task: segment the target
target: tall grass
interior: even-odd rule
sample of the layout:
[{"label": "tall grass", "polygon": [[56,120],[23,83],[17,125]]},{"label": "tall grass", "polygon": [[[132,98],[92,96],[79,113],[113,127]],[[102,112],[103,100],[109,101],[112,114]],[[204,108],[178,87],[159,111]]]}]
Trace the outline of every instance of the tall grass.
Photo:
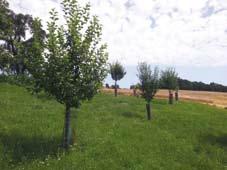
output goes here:
[{"label": "tall grass", "polygon": [[76,135],[76,143],[69,152],[65,153],[62,151],[60,145],[62,141],[64,114],[64,107],[53,99],[49,98],[44,95],[33,96],[28,93],[24,88],[1,83],[0,86],[0,170],[17,169],[35,170],[42,169],[64,169],[68,170],[73,169],[89,169],[106,170],[133,169],[142,170],[146,169],[183,170],[201,169],[213,170],[224,169],[227,165],[227,110],[215,108],[210,106],[188,102],[180,102],[176,105],[170,106],[167,104],[167,100],[154,100],[152,106],[154,119],[151,121],[146,121],[146,113],[144,100],[132,97],[122,96],[116,98],[112,95],[102,94],[97,95],[91,102],[84,102],[80,110],[73,110],[73,116],[72,120]]}]

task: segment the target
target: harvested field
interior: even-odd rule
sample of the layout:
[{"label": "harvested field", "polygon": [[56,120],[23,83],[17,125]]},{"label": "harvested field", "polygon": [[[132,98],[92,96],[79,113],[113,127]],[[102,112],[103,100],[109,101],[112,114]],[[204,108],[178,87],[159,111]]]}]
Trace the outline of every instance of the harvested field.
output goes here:
[{"label": "harvested field", "polygon": [[[215,106],[223,108],[227,108],[227,93],[221,92],[214,92],[200,91],[196,91],[180,90],[179,93],[179,99],[182,100],[186,100],[198,102]],[[118,89],[118,94],[124,95],[133,96],[133,90],[127,89]],[[166,90],[159,90],[159,91],[156,96],[158,98],[168,98],[168,91]],[[114,93],[113,89],[107,89],[105,88],[101,91],[109,93]]]}]

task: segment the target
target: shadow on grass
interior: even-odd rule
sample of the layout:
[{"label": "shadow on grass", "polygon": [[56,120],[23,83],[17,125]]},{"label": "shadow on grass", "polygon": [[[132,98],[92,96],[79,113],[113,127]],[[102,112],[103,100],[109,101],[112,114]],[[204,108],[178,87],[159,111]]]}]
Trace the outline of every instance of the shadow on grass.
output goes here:
[{"label": "shadow on grass", "polygon": [[49,156],[53,157],[57,157],[62,151],[60,144],[61,144],[61,137],[51,136],[49,138],[41,136],[30,136],[28,133],[26,136],[19,133],[8,134],[4,134],[0,133],[0,143],[3,147],[3,159],[4,159],[8,162],[10,159],[12,163],[18,163],[24,161],[31,161],[37,159],[43,160]]},{"label": "shadow on grass", "polygon": [[227,147],[227,134],[223,134],[218,136],[212,135],[208,135],[204,137],[204,140],[209,143],[213,145],[217,144],[218,145],[222,147]]},{"label": "shadow on grass", "polygon": [[121,115],[127,118],[136,118],[143,119],[144,117],[140,115],[133,112],[124,112],[122,113],[121,114]]}]

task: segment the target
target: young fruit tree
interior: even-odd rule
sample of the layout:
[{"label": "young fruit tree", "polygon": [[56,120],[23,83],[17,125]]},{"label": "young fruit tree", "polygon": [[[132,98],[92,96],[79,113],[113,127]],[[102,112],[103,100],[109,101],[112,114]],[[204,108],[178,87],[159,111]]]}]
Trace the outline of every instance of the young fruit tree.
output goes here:
[{"label": "young fruit tree", "polygon": [[80,6],[76,0],[64,0],[62,3],[64,15],[66,23],[63,27],[57,24],[58,20],[57,13],[53,8],[50,13],[51,17],[47,27],[47,38],[43,47],[39,34],[40,34],[41,26],[40,21],[36,19],[33,25],[34,39],[31,49],[31,53],[35,55],[28,61],[30,70],[35,82],[35,85],[43,89],[46,93],[55,97],[57,101],[65,105],[65,119],[63,143],[63,147],[67,149],[71,143],[71,124],[70,126],[71,110],[72,107],[79,108],[82,100],[90,100],[97,92],[106,76],[107,70],[107,61],[108,55],[106,51],[106,44],[100,44],[102,29],[97,16],[90,16],[90,4],[87,4],[83,7]]},{"label": "young fruit tree", "polygon": [[169,104],[173,104],[173,91],[177,88],[178,84],[177,78],[178,80],[178,75],[175,70],[174,68],[167,68],[167,69],[161,72],[161,81],[163,85],[163,87],[167,88],[169,92]]},{"label": "young fruit tree", "polygon": [[114,85],[115,93],[115,97],[117,97],[117,81],[121,80],[125,75],[126,73],[124,67],[117,61],[111,64],[110,65],[110,73],[112,78],[115,82],[115,87]]},{"label": "young fruit tree", "polygon": [[140,89],[142,93],[142,97],[146,100],[147,104],[146,105],[147,113],[147,117],[149,121],[151,118],[151,102],[153,98],[157,92],[159,87],[159,72],[158,67],[155,67],[154,70],[151,70],[151,67],[145,62],[141,62],[143,63],[139,63],[138,66],[137,71],[138,69],[138,75],[137,75],[139,79],[140,83],[139,84],[139,89]]}]

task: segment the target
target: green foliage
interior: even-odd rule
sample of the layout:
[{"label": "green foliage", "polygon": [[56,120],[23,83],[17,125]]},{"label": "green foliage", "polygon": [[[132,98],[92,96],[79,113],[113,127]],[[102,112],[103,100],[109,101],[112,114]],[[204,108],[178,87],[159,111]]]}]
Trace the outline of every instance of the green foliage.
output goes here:
[{"label": "green foliage", "polygon": [[116,81],[120,80],[124,77],[126,73],[124,67],[117,61],[111,64],[110,65],[110,72],[112,79]]},{"label": "green foliage", "polygon": [[159,87],[159,72],[158,67],[155,67],[153,71],[151,69],[150,65],[149,65],[145,62],[141,62],[143,63],[139,63],[138,66],[137,71],[138,69],[138,75],[137,75],[139,79],[140,83],[139,84],[139,89],[141,90],[143,98],[145,98],[145,99],[148,103],[151,102],[151,101],[157,92]]},{"label": "green foliage", "polygon": [[119,96],[117,99],[111,95],[99,94],[91,102],[84,102],[80,110],[72,110],[73,115],[78,114],[72,117],[72,124],[78,128],[77,134],[78,138],[76,145],[72,147],[70,152],[66,153],[62,153],[58,145],[61,141],[64,106],[51,99],[43,94],[37,96],[31,95],[24,88],[0,83],[0,170],[17,170],[22,169],[31,170],[51,170],[74,169],[81,170],[88,169],[99,170],[134,169],[149,170],[153,169],[182,170],[190,170],[194,169],[205,170],[214,170],[225,169],[227,158],[227,146],[226,141],[227,137],[226,133],[227,129],[227,110],[190,102],[180,102],[176,105],[171,106],[167,105],[165,100],[160,100],[154,99],[152,108],[155,113],[155,119],[151,122],[147,121],[144,112],[144,107],[145,103],[143,99],[126,96]]},{"label": "green foliage", "polygon": [[5,37],[11,30],[10,27],[11,29],[11,19],[8,17],[10,10],[8,9],[9,5],[7,1],[5,0],[0,0],[0,26],[1,24],[0,31],[0,39],[4,39]]},{"label": "green foliage", "polygon": [[44,40],[42,35],[43,33],[41,21],[39,18],[35,18],[33,22],[32,27],[33,40],[29,49],[28,50],[27,54],[26,61],[27,68],[29,72],[32,76],[31,79],[33,79],[34,83],[34,87],[33,91],[36,92],[37,92],[41,91],[42,87],[42,78],[44,77],[45,71],[44,73],[44,68],[42,67],[44,63],[44,59],[45,60],[43,56],[44,54]]},{"label": "green foliage", "polygon": [[10,84],[15,85],[21,86],[26,88],[30,91],[32,92],[33,89],[32,88],[34,82],[33,81],[28,75],[24,74],[22,75],[0,75],[0,82],[3,83],[1,82],[6,82]]},{"label": "green foliage", "polygon": [[178,78],[179,89],[180,88],[182,90],[186,90],[203,91],[212,91],[223,92],[227,92],[227,86],[224,86],[224,85],[212,82],[209,84],[207,84],[202,82],[192,81],[194,82],[184,79]]},{"label": "green foliage", "polygon": [[11,66],[13,57],[12,56],[9,52],[1,47],[0,48],[0,70],[1,70],[3,74],[8,73],[9,73],[10,67]]},{"label": "green foliage", "polygon": [[26,70],[25,59],[24,53],[25,45],[28,40],[26,40],[26,35],[27,31],[31,28],[31,26],[33,19],[31,15],[23,14],[16,14],[14,11],[10,10],[7,1],[3,0],[1,0],[0,3],[0,26],[1,24],[0,31],[0,41],[2,41],[1,46],[6,50],[11,53],[11,54],[13,58],[10,69],[12,74],[16,73],[17,74],[24,74]]},{"label": "green foliage", "polygon": [[[41,26],[40,21],[36,20],[34,26],[37,27],[34,31],[34,41],[31,52],[36,54],[36,57],[29,61],[31,68],[36,68],[33,70],[31,69],[32,74],[37,81],[41,82],[41,85],[48,94],[56,97],[57,101],[66,105],[69,107],[78,107],[81,100],[91,99],[96,93],[106,75],[106,63],[107,59],[106,46],[99,43],[101,39],[101,26],[96,16],[91,17],[89,12],[90,8],[89,4],[82,8],[78,5],[77,1],[71,0],[64,0],[62,4],[63,6],[64,16],[67,23],[65,27],[56,25],[58,20],[57,13],[53,9],[50,13],[50,22],[48,22],[48,36],[45,47],[43,50],[41,44],[39,37],[40,32],[39,31]],[[38,71],[39,69],[39,74],[34,74]]]},{"label": "green foliage", "polygon": [[175,70],[176,69],[169,67],[171,68],[168,68],[165,70],[161,72],[161,79],[162,87],[166,88],[170,91],[172,90],[176,90],[176,89],[178,86],[178,75]]},{"label": "green foliage", "polygon": [[138,83],[134,85],[130,85],[130,89],[139,89],[140,85],[140,83]]}]

